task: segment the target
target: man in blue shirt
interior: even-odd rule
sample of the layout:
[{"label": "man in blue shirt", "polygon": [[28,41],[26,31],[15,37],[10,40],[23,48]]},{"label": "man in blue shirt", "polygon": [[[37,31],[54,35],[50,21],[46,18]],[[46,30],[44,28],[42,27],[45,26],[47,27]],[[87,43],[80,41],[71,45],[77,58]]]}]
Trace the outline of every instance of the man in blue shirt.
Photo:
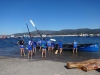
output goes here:
[{"label": "man in blue shirt", "polygon": [[52,50],[51,49],[51,41],[49,40],[47,41],[48,51]]},{"label": "man in blue shirt", "polygon": [[34,39],[32,43],[33,49],[33,53],[37,53],[36,52],[37,43],[36,43]]},{"label": "man in blue shirt", "polygon": [[52,52],[54,49],[55,44],[54,41],[51,42],[51,46]]},{"label": "man in blue shirt", "polygon": [[41,41],[42,53],[42,58],[44,54],[46,58],[46,48],[47,42],[46,42],[44,37],[42,41]]},{"label": "man in blue shirt", "polygon": [[62,53],[62,49],[63,45],[62,46],[62,41],[60,40],[58,44],[58,46],[60,50],[60,55]]},{"label": "man in blue shirt", "polygon": [[39,47],[39,51],[41,51],[41,40],[39,39],[37,43],[38,47]]},{"label": "man in blue shirt", "polygon": [[29,40],[28,45],[28,58],[30,58],[30,55],[32,59],[32,53],[33,55],[32,50],[32,42],[33,41]]},{"label": "man in blue shirt", "polygon": [[77,54],[77,43],[74,39],[73,46],[73,54],[75,49]]}]

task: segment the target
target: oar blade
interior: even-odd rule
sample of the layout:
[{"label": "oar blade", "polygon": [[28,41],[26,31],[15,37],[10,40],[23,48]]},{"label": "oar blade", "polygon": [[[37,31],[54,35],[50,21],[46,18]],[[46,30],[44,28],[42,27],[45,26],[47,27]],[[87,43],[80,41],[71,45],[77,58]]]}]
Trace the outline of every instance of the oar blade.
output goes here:
[{"label": "oar blade", "polygon": [[35,25],[32,20],[30,20],[31,24],[35,27]]},{"label": "oar blade", "polygon": [[52,41],[57,41],[54,39],[49,39]]}]

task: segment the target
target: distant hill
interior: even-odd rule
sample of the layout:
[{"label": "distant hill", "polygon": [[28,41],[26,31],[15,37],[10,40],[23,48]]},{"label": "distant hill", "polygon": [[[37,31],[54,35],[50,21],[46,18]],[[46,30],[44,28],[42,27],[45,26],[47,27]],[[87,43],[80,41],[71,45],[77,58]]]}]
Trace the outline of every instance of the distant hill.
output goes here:
[{"label": "distant hill", "polygon": [[79,34],[83,33],[86,34],[84,33],[91,34],[96,34],[100,33],[100,28],[98,29],[91,29],[86,28],[82,29],[68,29],[59,31],[62,33],[69,34]]},{"label": "distant hill", "polygon": [[[51,35],[57,31],[44,30],[39,30],[40,34],[42,35],[46,34],[47,35]],[[25,35],[23,34],[28,35],[30,33],[27,32],[23,32],[25,33],[17,33],[12,35],[20,35],[18,36],[23,35]],[[39,35],[39,33],[37,31],[36,31],[29,32],[33,35]]]},{"label": "distant hill", "polygon": [[[61,35],[74,34],[82,34],[80,33],[86,34],[84,33],[89,34],[100,34],[100,28],[98,29],[92,29],[85,28],[81,29],[65,29],[58,31],[44,30],[39,30],[40,34],[44,35]],[[36,31],[29,32],[33,35],[39,35],[39,33],[37,31]],[[25,35],[30,33],[26,32],[24,33],[17,33],[13,35],[24,35],[25,33]]]}]

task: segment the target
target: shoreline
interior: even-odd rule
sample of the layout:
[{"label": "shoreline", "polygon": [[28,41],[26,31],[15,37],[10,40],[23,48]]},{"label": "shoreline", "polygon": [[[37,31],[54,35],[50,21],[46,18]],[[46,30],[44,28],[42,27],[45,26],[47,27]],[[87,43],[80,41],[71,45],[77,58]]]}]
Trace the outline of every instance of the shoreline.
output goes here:
[{"label": "shoreline", "polygon": [[27,59],[23,57],[19,58],[11,57],[4,56],[0,56],[0,75],[58,75],[56,74],[61,75],[100,75],[100,69],[97,70],[99,71],[95,70],[94,70],[86,72],[76,68],[74,69],[67,69],[66,67],[66,63],[68,62],[62,62],[50,60],[45,59],[41,58],[43,59]]}]

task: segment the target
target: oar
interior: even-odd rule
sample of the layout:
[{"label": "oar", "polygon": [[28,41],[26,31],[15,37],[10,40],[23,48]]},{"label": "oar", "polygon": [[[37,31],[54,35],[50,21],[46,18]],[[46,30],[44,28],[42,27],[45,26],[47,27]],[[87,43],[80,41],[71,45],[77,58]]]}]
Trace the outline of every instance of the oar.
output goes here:
[{"label": "oar", "polygon": [[56,49],[55,54],[58,54],[58,50],[57,51]]},{"label": "oar", "polygon": [[52,41],[57,41],[54,39],[49,39]]},{"label": "oar", "polygon": [[[36,31],[37,30],[41,37],[42,39],[42,36],[38,30],[37,29],[33,21],[31,19],[30,21],[33,27],[35,27]],[[52,41],[57,41],[54,39],[49,39]],[[56,50],[55,53],[56,55],[58,52],[58,50]]]},{"label": "oar", "polygon": [[55,52],[55,54],[58,54],[58,50],[59,48],[57,44],[56,43],[56,48],[57,48]]},{"label": "oar", "polygon": [[37,31],[41,37],[42,39],[42,36],[36,27],[33,21],[31,19],[30,21],[32,25]]},{"label": "oar", "polygon": [[31,42],[32,41],[31,34],[29,30],[28,23],[27,25],[26,19],[24,14],[24,16],[27,28],[30,38]]},{"label": "oar", "polygon": [[[14,45],[18,46],[18,44],[16,44],[7,40],[4,40],[4,41]],[[28,49],[26,45],[25,44],[26,49]]]}]

